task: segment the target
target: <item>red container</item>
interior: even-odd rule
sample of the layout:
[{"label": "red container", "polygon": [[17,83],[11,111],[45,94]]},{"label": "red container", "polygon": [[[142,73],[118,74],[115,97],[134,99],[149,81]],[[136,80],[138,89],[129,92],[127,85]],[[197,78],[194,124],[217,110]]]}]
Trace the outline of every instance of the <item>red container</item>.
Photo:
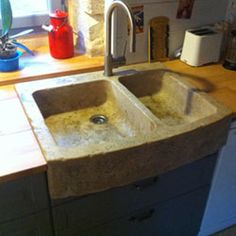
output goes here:
[{"label": "red container", "polygon": [[60,10],[56,10],[56,12],[50,15],[51,30],[48,34],[49,38],[49,45],[51,56],[57,59],[62,59],[69,58],[74,56],[73,32],[73,28],[69,25],[68,20],[68,13],[65,12]]}]

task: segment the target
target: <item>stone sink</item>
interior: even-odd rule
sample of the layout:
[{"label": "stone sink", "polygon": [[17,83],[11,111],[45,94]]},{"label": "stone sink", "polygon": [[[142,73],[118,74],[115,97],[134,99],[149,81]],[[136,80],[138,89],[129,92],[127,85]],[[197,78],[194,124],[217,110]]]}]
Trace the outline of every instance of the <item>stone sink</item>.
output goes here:
[{"label": "stone sink", "polygon": [[122,90],[112,81],[100,79],[96,81],[80,83],[61,87],[39,90],[33,93],[33,97],[43,117],[45,123],[57,146],[68,148],[89,146],[89,148],[95,148],[105,152],[107,145],[111,146],[115,143],[120,143],[119,145],[135,137],[149,134],[156,125],[148,116],[143,113],[141,108],[136,107]]},{"label": "stone sink", "polygon": [[186,86],[186,84],[180,81],[181,79],[168,73],[164,70],[151,70],[142,72],[133,75],[120,77],[119,81],[132,93],[164,124],[171,126],[182,125],[194,122],[210,116],[216,113],[217,108],[206,99],[202,96],[197,93],[193,93],[198,90],[197,89]]},{"label": "stone sink", "polygon": [[231,111],[211,98],[206,94],[185,81],[183,76],[166,70],[161,63],[143,64],[121,68],[113,77],[104,77],[102,72],[98,72],[18,84],[16,88],[28,118],[48,164],[48,179],[51,198],[63,198],[71,196],[79,196],[131,183],[151,176],[155,176],[196,160],[215,152],[224,144],[231,119]]}]

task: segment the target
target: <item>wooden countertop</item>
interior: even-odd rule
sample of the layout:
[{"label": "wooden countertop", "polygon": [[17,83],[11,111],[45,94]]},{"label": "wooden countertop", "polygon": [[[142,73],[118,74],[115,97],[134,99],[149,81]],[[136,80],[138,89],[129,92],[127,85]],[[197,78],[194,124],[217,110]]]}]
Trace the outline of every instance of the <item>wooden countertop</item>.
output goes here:
[{"label": "wooden countertop", "polygon": [[0,182],[11,180],[23,176],[45,171],[47,167],[44,158],[42,154],[26,117],[14,89],[14,86],[5,86],[0,88],[0,109],[1,113],[0,124]]},{"label": "wooden countertop", "polygon": [[[99,70],[103,68],[103,58],[94,58],[90,59],[84,56],[77,56],[71,59],[63,60],[58,60],[52,59],[42,48],[40,52],[36,58],[25,57],[21,59],[24,65],[20,71],[8,73],[0,73],[0,108],[1,112],[0,135],[0,182],[12,180],[35,173],[46,171],[47,166],[38,144],[35,138],[13,86],[14,83],[23,82],[31,80],[48,78],[52,77]],[[189,80],[198,87],[207,91],[220,102],[222,102],[232,110],[236,118],[236,72],[232,71],[226,70],[220,65],[211,65],[195,68],[188,66],[178,60],[172,61],[164,63],[167,67],[174,71],[186,74]]]}]

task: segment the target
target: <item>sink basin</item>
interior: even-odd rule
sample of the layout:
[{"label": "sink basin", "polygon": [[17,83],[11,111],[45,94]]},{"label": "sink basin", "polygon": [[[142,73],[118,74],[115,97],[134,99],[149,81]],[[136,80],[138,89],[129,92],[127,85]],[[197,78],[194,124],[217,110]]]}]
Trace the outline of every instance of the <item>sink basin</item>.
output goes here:
[{"label": "sink basin", "polygon": [[55,141],[56,145],[64,147],[74,147],[78,146],[83,147],[86,145],[98,145],[103,147],[104,143],[114,143],[137,136],[141,136],[149,132],[153,127],[153,122],[144,115],[140,110],[133,106],[122,91],[110,81],[104,80],[100,80],[98,81],[88,82],[53,88],[36,91],[33,93],[33,97],[42,115],[49,130]]},{"label": "sink basin", "polygon": [[169,126],[183,125],[189,123],[191,123],[214,114],[216,111],[216,107],[211,104],[202,96],[195,92],[195,90],[183,83],[177,74],[171,73],[164,70],[150,70],[152,71],[141,72],[137,74],[119,78],[119,81],[142,102],[155,116],[165,124]]},{"label": "sink basin", "polygon": [[198,91],[184,80],[180,75],[164,70],[162,64],[153,63],[151,64],[143,64],[122,68],[122,73],[118,72],[112,77],[107,78],[103,76],[103,72],[98,72],[24,83],[16,85],[16,89],[48,165],[48,177],[49,191],[52,198],[63,198],[73,196],[80,196],[124,185],[149,177],[158,175],[204,157],[215,152],[224,144],[231,119],[231,111],[208,96],[204,93]]}]

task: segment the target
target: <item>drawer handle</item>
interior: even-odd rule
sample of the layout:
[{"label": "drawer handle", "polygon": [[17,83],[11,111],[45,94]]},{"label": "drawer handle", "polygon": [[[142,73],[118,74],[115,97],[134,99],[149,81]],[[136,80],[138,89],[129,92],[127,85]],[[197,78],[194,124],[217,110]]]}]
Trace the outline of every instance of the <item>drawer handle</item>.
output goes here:
[{"label": "drawer handle", "polygon": [[140,223],[146,220],[151,218],[154,214],[155,213],[155,209],[153,208],[148,211],[140,213],[135,216],[130,217],[129,220],[130,222],[135,223]]},{"label": "drawer handle", "polygon": [[141,191],[147,188],[152,186],[158,181],[159,177],[157,176],[153,178],[150,178],[146,180],[141,181],[135,184],[134,183],[134,187],[137,188],[135,189]]}]

